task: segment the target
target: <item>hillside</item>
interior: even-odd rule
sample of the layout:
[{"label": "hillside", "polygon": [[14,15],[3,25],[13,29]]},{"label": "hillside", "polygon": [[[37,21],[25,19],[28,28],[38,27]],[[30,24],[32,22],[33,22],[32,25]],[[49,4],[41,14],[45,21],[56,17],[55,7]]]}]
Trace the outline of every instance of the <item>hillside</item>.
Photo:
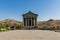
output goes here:
[{"label": "hillside", "polygon": [[38,28],[42,28],[49,29],[56,29],[54,30],[58,29],[59,31],[60,27],[60,20],[47,20],[49,21],[44,21],[38,22]]},{"label": "hillside", "polygon": [[1,21],[0,22],[0,23],[4,23],[11,24],[18,24],[22,23],[22,22],[11,19],[6,19]]},{"label": "hillside", "polygon": [[6,30],[15,29],[21,29],[23,25],[22,22],[11,19],[7,19],[0,21],[0,31],[1,29],[1,28],[5,28]]}]

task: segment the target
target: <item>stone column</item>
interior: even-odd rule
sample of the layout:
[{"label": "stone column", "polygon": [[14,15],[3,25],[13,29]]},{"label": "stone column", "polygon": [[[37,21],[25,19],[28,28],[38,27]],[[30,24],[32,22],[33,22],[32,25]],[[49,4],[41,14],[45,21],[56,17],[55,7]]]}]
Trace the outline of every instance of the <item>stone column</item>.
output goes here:
[{"label": "stone column", "polygon": [[34,26],[34,18],[32,18],[32,26]]},{"label": "stone column", "polygon": [[27,21],[28,21],[28,27],[29,25],[29,17]]},{"label": "stone column", "polygon": [[29,17],[27,20],[27,24],[29,27]]},{"label": "stone column", "polygon": [[25,29],[26,25],[26,18],[23,18],[23,23],[25,25],[23,25]]},{"label": "stone column", "polygon": [[25,25],[24,24],[24,17],[23,20],[23,29]]},{"label": "stone column", "polygon": [[25,19],[26,25],[27,27],[27,18],[25,18],[26,20]]},{"label": "stone column", "polygon": [[31,19],[31,27],[32,25],[32,17]]},{"label": "stone column", "polygon": [[24,23],[24,17],[23,20],[23,26],[25,26]]},{"label": "stone column", "polygon": [[37,19],[35,17],[35,24],[37,27]]},{"label": "stone column", "polygon": [[22,26],[25,26],[25,18],[23,18],[23,23],[24,25]]},{"label": "stone column", "polygon": [[28,25],[28,17],[27,19],[27,27]]},{"label": "stone column", "polygon": [[34,19],[34,27],[35,25],[35,17]]},{"label": "stone column", "polygon": [[35,18],[35,26],[37,26],[37,18]]}]

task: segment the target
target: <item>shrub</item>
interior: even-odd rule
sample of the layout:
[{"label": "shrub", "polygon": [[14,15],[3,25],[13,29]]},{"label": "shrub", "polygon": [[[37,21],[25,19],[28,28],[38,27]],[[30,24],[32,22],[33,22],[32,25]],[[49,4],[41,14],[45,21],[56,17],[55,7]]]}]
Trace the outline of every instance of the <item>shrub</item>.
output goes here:
[{"label": "shrub", "polygon": [[17,25],[16,29],[22,29],[22,25],[20,24],[21,25]]}]

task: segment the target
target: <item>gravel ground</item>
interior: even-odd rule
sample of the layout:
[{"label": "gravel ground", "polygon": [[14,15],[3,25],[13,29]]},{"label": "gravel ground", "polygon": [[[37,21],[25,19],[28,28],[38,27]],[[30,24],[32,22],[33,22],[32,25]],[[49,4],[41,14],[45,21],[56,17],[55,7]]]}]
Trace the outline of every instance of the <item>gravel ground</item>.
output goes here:
[{"label": "gravel ground", "polygon": [[0,40],[60,40],[60,33],[51,31],[41,30],[15,30],[11,31],[5,32],[0,32]]}]

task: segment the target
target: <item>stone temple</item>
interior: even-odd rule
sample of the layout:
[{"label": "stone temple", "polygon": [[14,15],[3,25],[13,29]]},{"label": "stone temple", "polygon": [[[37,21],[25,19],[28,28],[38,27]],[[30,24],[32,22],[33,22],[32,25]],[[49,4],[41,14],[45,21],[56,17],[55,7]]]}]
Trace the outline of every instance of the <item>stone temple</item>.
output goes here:
[{"label": "stone temple", "polygon": [[33,13],[30,11],[22,15],[23,17],[23,27],[26,29],[32,29],[35,28],[33,29],[37,28],[37,20],[38,14]]}]

